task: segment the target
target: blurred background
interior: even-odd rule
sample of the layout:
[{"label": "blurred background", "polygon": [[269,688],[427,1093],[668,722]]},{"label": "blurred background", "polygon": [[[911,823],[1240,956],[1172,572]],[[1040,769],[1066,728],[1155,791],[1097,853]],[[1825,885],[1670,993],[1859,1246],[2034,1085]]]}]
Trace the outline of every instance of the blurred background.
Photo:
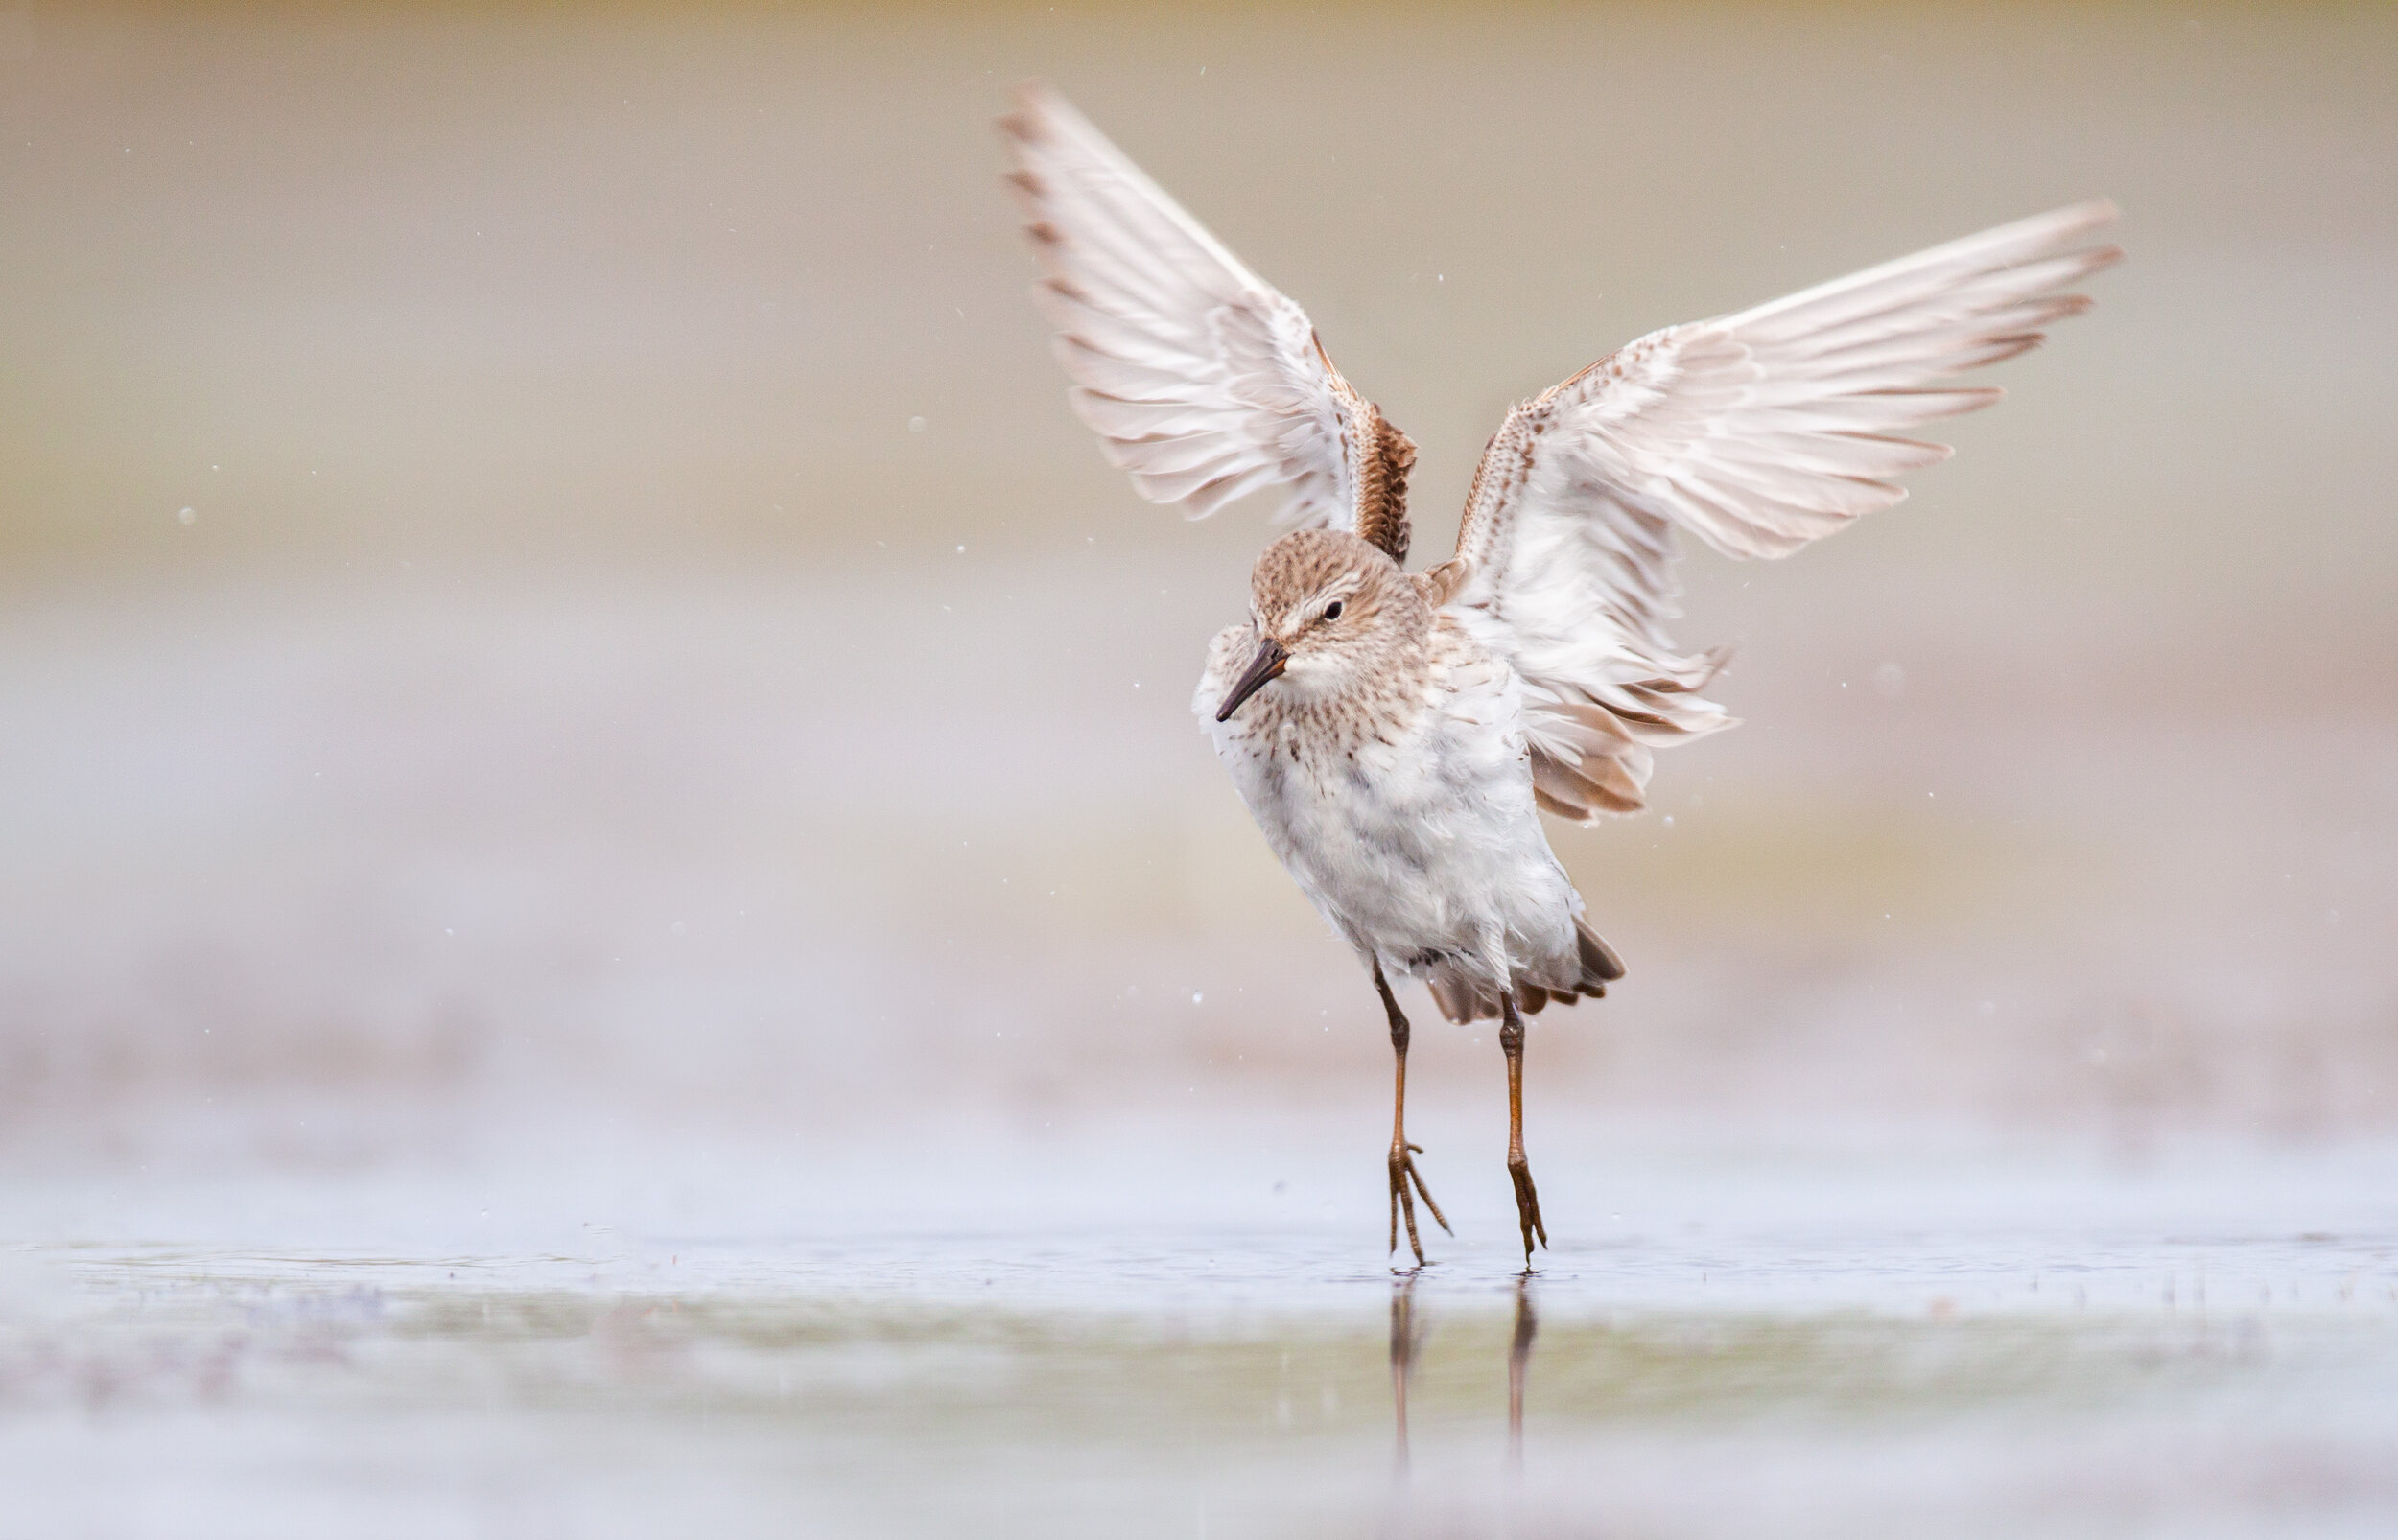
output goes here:
[{"label": "blurred background", "polygon": [[[1507,408],[1627,339],[2062,202],[2113,196],[2130,256],[2044,351],[1996,371],[2010,399],[1952,428],[1958,459],[1914,479],[1914,500],[1784,565],[1691,558],[1684,641],[1740,646],[1723,694],[1747,726],[1662,758],[1652,814],[1556,840],[1631,977],[1603,1004],[1546,1014],[1533,1031],[1533,1140],[1669,1123],[1718,1139],[1914,1129],[2139,1150],[2180,1133],[2316,1143],[2387,1132],[2398,1112],[2398,18],[2383,8],[2194,6],[1456,8],[291,6],[0,8],[0,1140],[17,1172],[233,1160],[339,1167],[576,1128],[882,1145],[1058,1137],[1113,1121],[1252,1117],[1258,1144],[1337,1137],[1373,1229],[1389,1051],[1369,985],[1271,861],[1187,710],[1208,636],[1241,612],[1262,508],[1193,525],[1139,502],[1066,410],[989,128],[1015,80],[1046,76],[1316,322],[1347,372],[1420,442],[1418,550],[1445,550],[1477,450]],[[1426,1020],[1414,1079],[1445,1159],[1494,1154],[1502,1078],[1490,1041]]]}]

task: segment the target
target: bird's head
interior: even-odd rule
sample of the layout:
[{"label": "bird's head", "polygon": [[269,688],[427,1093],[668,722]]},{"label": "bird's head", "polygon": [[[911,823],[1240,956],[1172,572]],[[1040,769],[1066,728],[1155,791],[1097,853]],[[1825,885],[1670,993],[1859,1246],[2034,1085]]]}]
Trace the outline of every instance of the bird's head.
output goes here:
[{"label": "bird's head", "polygon": [[1228,720],[1245,700],[1271,682],[1303,698],[1326,698],[1375,678],[1409,643],[1420,641],[1432,622],[1432,611],[1399,566],[1378,548],[1345,530],[1298,530],[1278,540],[1259,556],[1252,574],[1252,620],[1259,644],[1254,659],[1233,685],[1215,714],[1217,722]]}]

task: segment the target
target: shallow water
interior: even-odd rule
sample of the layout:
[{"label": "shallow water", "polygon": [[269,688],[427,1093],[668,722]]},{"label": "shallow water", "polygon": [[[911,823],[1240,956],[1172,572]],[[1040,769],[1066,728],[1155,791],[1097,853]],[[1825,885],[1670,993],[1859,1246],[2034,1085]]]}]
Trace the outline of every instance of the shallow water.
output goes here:
[{"label": "shallow water", "polygon": [[1384,1270],[1373,1194],[1340,1164],[1305,1162],[1276,1194],[1240,1162],[1180,1173],[1170,1216],[1138,1164],[1093,1175],[1114,1134],[973,1162],[884,1155],[882,1220],[792,1178],[844,1179],[840,1160],[742,1155],[743,1179],[688,1196],[692,1152],[584,1153],[570,1173],[532,1164],[67,1182],[18,1195],[11,1216],[96,1237],[9,1252],[0,1354],[0,1472],[24,1532],[95,1534],[2263,1534],[2382,1532],[2398,1517],[2398,1228],[2384,1199],[2398,1152],[2180,1150],[2140,1161],[1969,1150],[1910,1158],[1792,1148],[1742,1156],[1640,1139],[1540,1162],[1557,1244],[1521,1278],[1498,1191],[1463,1161],[1446,1169],[1459,1237],[1430,1236],[1435,1265],[1410,1276]]}]

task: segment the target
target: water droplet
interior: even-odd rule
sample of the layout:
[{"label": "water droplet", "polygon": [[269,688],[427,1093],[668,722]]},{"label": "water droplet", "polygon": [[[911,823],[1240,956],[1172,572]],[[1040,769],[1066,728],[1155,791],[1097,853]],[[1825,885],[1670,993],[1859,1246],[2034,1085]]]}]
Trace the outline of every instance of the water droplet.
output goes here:
[{"label": "water droplet", "polygon": [[927,420],[921,416],[912,416],[908,419],[907,428],[912,432],[922,433],[927,429]]},{"label": "water droplet", "polygon": [[196,523],[197,516],[196,509],[191,506],[183,506],[177,513],[178,522],[183,525],[190,526]]}]

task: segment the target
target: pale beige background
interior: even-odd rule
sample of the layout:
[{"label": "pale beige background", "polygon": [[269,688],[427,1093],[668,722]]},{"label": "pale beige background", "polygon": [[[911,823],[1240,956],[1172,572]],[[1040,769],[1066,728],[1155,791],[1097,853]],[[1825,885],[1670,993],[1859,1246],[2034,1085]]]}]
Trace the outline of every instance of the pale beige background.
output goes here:
[{"label": "pale beige background", "polygon": [[[2391,403],[2398,381],[2398,84],[2387,12],[2164,8],[1209,11],[974,6],[892,12],[391,8],[35,9],[8,22],[0,77],[0,1093],[12,1139],[48,1158],[218,1152],[344,1156],[578,1108],[613,1120],[906,1130],[965,1117],[1029,1132],[1139,1106],[1327,1108],[1370,1132],[1388,1057],[1371,992],[1258,842],[1185,710],[1205,637],[1237,612],[1261,525],[1250,509],[1195,527],[1137,502],[1064,410],[987,131],[1011,80],[1047,75],[1316,320],[1344,365],[1423,446],[1419,549],[1441,548],[1481,440],[1507,406],[1649,326],[1738,306],[1985,224],[2099,193],[2121,200],[2130,261],[2095,284],[2099,308],[1999,380],[2011,391],[1900,509],[1783,566],[1691,562],[1690,639],[1743,644],[1725,694],[1749,726],[1663,759],[1654,815],[1558,841],[1632,976],[1612,999],[1540,1022],[1533,1070],[1549,1128],[1661,1115],[1732,1127],[1912,1121],[2144,1138],[2177,1127],[2307,1137],[2385,1130],[2398,1111],[2398,694]],[[1447,1029],[1424,1034],[1422,1094],[1488,1108],[1497,1056]]]}]

